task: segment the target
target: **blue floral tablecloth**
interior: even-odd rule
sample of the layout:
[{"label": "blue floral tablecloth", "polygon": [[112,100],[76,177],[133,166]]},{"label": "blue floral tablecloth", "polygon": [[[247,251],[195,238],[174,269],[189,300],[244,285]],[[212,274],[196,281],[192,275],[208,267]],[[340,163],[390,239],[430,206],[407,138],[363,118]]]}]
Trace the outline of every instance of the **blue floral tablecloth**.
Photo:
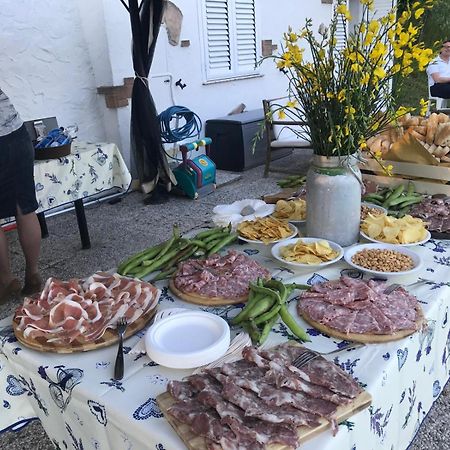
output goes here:
[{"label": "blue floral tablecloth", "polygon": [[[37,212],[45,211],[115,188],[125,192],[129,187],[131,182],[131,175],[116,144],[112,143],[94,143],[73,141],[72,145],[71,154],[65,157],[48,160],[36,160],[34,166],[34,174],[36,195],[39,207]],[[0,224],[14,220],[13,218],[6,220],[0,220]]]},{"label": "blue floral tablecloth", "polygon": [[[121,382],[112,379],[116,347],[69,355],[35,352],[19,344],[14,338],[10,318],[0,321],[0,430],[5,430],[22,425],[32,418],[38,417],[57,448],[108,450],[136,449],[173,450],[186,448],[163,416],[154,399],[166,390],[166,384],[171,379],[181,379],[192,371],[167,369],[154,363],[145,355],[137,355],[128,353],[143,335],[144,331],[125,341],[125,377]],[[373,344],[334,355],[334,361],[354,377],[373,397],[373,403],[369,408],[353,416],[339,426],[339,431],[334,438],[328,430],[301,446],[306,450],[377,450],[381,449],[402,450],[408,446],[433,403],[440,394],[449,377],[450,361],[449,305],[450,291],[450,241],[431,240],[427,244],[412,248],[424,259],[424,267],[419,276],[429,280],[424,284],[409,288],[418,298],[428,320],[428,328],[402,340],[381,344]],[[344,274],[355,277],[363,276],[343,262],[315,273],[294,272],[278,264],[258,247],[247,244],[238,248],[271,268],[274,278],[311,284]],[[325,352],[344,347],[345,342],[324,335],[297,319],[312,337],[308,347]],[[200,307],[177,300],[162,281],[159,286],[162,290],[160,308],[181,307],[196,309]],[[292,338],[284,325],[279,323],[270,335],[270,345]],[[216,313],[227,320],[239,312],[239,305],[200,309]],[[290,310],[295,315],[296,298],[290,299]],[[417,276],[401,280],[406,284],[416,281]]]}]

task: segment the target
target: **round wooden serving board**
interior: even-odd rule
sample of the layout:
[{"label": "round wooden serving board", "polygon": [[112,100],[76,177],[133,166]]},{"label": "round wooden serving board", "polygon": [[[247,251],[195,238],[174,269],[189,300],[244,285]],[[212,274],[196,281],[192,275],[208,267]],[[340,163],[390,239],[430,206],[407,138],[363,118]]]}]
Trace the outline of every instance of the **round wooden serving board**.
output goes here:
[{"label": "round wooden serving board", "polygon": [[[35,350],[44,352],[65,353],[69,353],[84,352],[110,346],[118,341],[118,336],[115,329],[108,328],[101,338],[91,342],[87,342],[81,337],[69,344],[64,344],[51,342],[47,342],[46,338],[42,336],[32,339],[24,337],[23,332],[17,329],[19,322],[14,317],[13,322],[13,327],[15,335],[19,342],[28,347]],[[128,325],[125,333],[124,338],[128,338],[144,328],[147,324],[155,315],[157,308],[155,307],[144,314],[134,322]]]},{"label": "round wooden serving board", "polygon": [[242,303],[246,302],[248,298],[248,295],[235,298],[229,299],[218,297],[211,297],[201,296],[197,294],[191,293],[185,293],[179,290],[175,285],[173,279],[170,279],[169,283],[169,287],[172,292],[178,297],[190,303],[207,306],[215,306],[228,305]]},{"label": "round wooden serving board", "polygon": [[333,337],[344,340],[348,340],[356,342],[367,343],[376,343],[387,342],[401,339],[412,334],[421,329],[425,322],[425,318],[421,307],[418,304],[416,308],[417,316],[416,323],[418,329],[413,329],[403,330],[389,334],[370,334],[348,333],[342,332],[315,321],[307,313],[303,312],[301,314],[304,320],[309,324],[321,332]]}]

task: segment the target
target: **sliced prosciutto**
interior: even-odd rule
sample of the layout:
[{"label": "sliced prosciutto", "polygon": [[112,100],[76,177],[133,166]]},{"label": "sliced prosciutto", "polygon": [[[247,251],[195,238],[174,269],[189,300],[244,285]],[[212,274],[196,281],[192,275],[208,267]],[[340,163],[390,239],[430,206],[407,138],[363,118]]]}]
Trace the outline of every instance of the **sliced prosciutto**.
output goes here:
[{"label": "sliced prosciutto", "polygon": [[119,317],[126,317],[129,324],[135,321],[144,314],[156,307],[161,292],[151,284],[135,279],[126,278],[119,275],[99,272],[84,280],[72,279],[68,281],[63,281],[53,278],[48,279],[39,297],[25,297],[23,305],[18,308],[15,315],[15,320],[18,324],[17,329],[23,332],[24,337],[30,339],[44,338],[47,342],[51,342],[55,345],[66,345],[77,339],[87,342],[92,342],[101,337],[108,328],[114,328]]},{"label": "sliced prosciutto", "polygon": [[305,292],[300,296],[297,307],[298,315],[304,315],[317,322],[343,333],[368,334],[390,334],[404,330],[417,330],[420,325],[420,310],[417,299],[401,287],[386,295],[383,291],[386,287],[385,282],[381,281],[353,279],[345,276],[337,280],[315,284],[310,291]]}]

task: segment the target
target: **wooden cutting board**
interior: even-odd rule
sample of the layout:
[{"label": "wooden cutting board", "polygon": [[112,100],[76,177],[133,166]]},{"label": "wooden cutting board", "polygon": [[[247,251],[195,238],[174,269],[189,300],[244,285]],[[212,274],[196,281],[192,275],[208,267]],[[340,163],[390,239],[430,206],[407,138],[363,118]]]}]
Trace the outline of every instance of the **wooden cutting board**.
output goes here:
[{"label": "wooden cutting board", "polygon": [[[108,328],[102,337],[92,342],[87,342],[80,338],[77,339],[70,344],[59,344],[47,341],[44,336],[33,339],[27,338],[23,335],[23,332],[17,329],[19,322],[15,317],[13,320],[13,327],[15,335],[19,342],[28,347],[35,350],[44,352],[69,353],[84,352],[110,346],[118,341],[118,336],[116,330]],[[157,309],[156,307],[148,311],[127,327],[124,338],[127,338],[133,335],[145,327],[155,314]]]},{"label": "wooden cutting board", "polygon": [[303,319],[319,331],[333,337],[344,340],[348,340],[356,342],[367,343],[376,343],[387,342],[401,339],[414,333],[422,328],[426,322],[422,308],[418,304],[416,308],[417,314],[416,325],[418,329],[403,330],[388,334],[370,334],[348,333],[342,332],[315,321],[305,312],[301,313]]},{"label": "wooden cutting board", "polygon": [[[191,430],[189,426],[180,422],[168,414],[168,408],[177,401],[167,392],[159,395],[156,399],[161,410],[167,420],[182,440],[189,450],[207,450],[207,446],[203,437],[194,434]],[[364,391],[348,405],[338,407],[336,415],[338,423],[342,422],[358,412],[368,407],[372,401],[371,395],[368,392]],[[322,418],[319,420],[321,424],[315,428],[299,427],[298,433],[300,444],[312,438],[330,428],[331,426],[330,422]],[[266,447],[267,450],[290,450],[291,446],[272,444]],[[332,440],[331,432],[330,437]]]},{"label": "wooden cutting board", "polygon": [[196,294],[190,293],[185,293],[177,289],[172,278],[169,282],[169,287],[172,292],[178,297],[190,303],[207,306],[216,306],[236,304],[243,303],[248,300],[248,295],[229,299],[218,297],[211,297],[201,296]]}]

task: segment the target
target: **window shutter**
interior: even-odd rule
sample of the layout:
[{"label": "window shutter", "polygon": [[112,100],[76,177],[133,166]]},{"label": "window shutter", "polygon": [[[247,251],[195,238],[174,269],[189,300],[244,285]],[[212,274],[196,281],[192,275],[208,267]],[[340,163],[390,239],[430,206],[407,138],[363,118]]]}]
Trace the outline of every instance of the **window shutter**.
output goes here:
[{"label": "window shutter", "polygon": [[[336,48],[337,50],[341,50],[346,47],[345,46],[346,40],[346,36],[348,32],[348,23],[342,15],[338,15],[337,19],[335,35],[336,41]],[[335,11],[338,5],[338,4],[339,3],[335,2],[333,11]],[[347,1],[347,7],[348,5],[348,0]]]},{"label": "window shutter", "polygon": [[257,60],[256,39],[255,1],[256,0],[235,0],[235,16],[236,38],[236,50],[237,72],[250,72],[254,71]]},{"label": "window shutter", "polygon": [[395,1],[389,0],[375,0],[374,3],[374,16],[375,18],[379,18],[388,14],[388,13],[392,8]]},{"label": "window shutter", "polygon": [[227,0],[206,0],[206,26],[207,44],[208,74],[213,75],[228,74],[231,70],[230,28],[230,21]]}]

